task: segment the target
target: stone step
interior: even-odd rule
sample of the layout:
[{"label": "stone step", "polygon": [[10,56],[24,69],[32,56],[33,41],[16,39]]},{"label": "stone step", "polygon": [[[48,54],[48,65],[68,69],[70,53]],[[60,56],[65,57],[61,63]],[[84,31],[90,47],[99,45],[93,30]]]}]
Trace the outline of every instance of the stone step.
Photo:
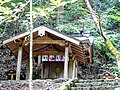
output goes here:
[{"label": "stone step", "polygon": [[120,84],[113,82],[106,82],[108,83],[104,82],[98,82],[96,83],[93,82],[89,83],[76,83],[74,84],[78,87],[85,86],[111,86],[120,85]]},{"label": "stone step", "polygon": [[78,80],[78,83],[89,82],[115,82],[116,81],[120,82],[120,79],[97,79],[93,80]]},{"label": "stone step", "polygon": [[71,86],[70,90],[114,90],[114,89],[119,87],[120,83],[120,79],[97,79],[93,80],[77,80],[75,84],[74,82],[74,86]]},{"label": "stone step", "polygon": [[108,87],[97,86],[93,87],[85,86],[87,87],[71,87],[70,90],[113,90],[117,87],[112,86]]}]

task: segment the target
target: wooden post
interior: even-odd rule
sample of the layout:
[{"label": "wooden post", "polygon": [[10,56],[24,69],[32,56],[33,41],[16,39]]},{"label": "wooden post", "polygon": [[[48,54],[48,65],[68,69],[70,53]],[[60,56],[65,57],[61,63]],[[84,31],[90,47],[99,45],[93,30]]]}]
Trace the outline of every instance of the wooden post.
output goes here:
[{"label": "wooden post", "polygon": [[75,69],[76,73],[75,74],[75,78],[77,78],[77,72],[78,64],[76,59],[75,62]]},{"label": "wooden post", "polygon": [[73,61],[74,60],[70,59],[69,64],[69,79],[72,79],[72,75],[73,67]]},{"label": "wooden post", "polygon": [[21,68],[22,54],[22,46],[19,46],[18,52],[18,56],[17,67],[16,76],[16,80],[20,80],[20,76]]},{"label": "wooden post", "polygon": [[[43,79],[43,62],[41,62],[41,79]],[[42,61],[42,60],[41,59],[41,61]]]},{"label": "wooden post", "polygon": [[39,79],[40,78],[40,74],[41,62],[41,56],[39,54],[38,58],[38,62],[37,71],[37,78]]},{"label": "wooden post", "polygon": [[75,77],[76,67],[75,65],[76,61],[74,59],[73,64],[73,68],[72,79],[76,78]]},{"label": "wooden post", "polygon": [[69,58],[68,47],[65,47],[65,55],[64,68],[64,79],[68,79],[68,62]]},{"label": "wooden post", "polygon": [[26,80],[30,79],[29,78],[30,72],[30,60],[28,58],[27,62],[26,73]]}]

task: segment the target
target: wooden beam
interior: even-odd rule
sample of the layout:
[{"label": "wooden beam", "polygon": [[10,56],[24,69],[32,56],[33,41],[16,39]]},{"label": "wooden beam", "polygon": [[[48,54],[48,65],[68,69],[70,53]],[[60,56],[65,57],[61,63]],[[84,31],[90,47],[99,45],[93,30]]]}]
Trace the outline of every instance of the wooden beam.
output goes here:
[{"label": "wooden beam", "polygon": [[57,44],[61,46],[65,46],[66,44],[67,43],[63,40],[33,40],[33,43],[36,44]]},{"label": "wooden beam", "polygon": [[65,47],[65,55],[64,68],[64,79],[68,79],[68,67],[69,55],[69,51],[68,47]]},{"label": "wooden beam", "polygon": [[71,48],[81,51],[82,49],[82,47],[78,46],[71,46]]},{"label": "wooden beam", "polygon": [[92,47],[90,45],[89,50],[90,57],[89,55],[90,61],[89,63],[93,64],[92,63]]},{"label": "wooden beam", "polygon": [[19,46],[18,52],[18,56],[17,67],[16,76],[16,80],[20,80],[20,76],[21,68],[22,54],[22,46]]},{"label": "wooden beam", "polygon": [[33,52],[35,52],[40,51],[38,52],[43,51],[46,49],[49,49],[49,46],[47,45],[33,45]]},{"label": "wooden beam", "polygon": [[80,48],[78,49],[82,49],[81,45],[77,46],[79,45],[71,44],[71,47],[76,49]]},{"label": "wooden beam", "polygon": [[81,50],[72,48],[73,52],[80,54],[83,54],[83,50],[82,52]]},{"label": "wooden beam", "polygon": [[44,37],[40,37],[33,39],[36,40],[54,40],[52,39],[47,36],[42,36]]},{"label": "wooden beam", "polygon": [[44,51],[42,52],[33,52],[34,57],[35,56],[40,55],[64,55],[64,53],[63,52],[53,51]]}]

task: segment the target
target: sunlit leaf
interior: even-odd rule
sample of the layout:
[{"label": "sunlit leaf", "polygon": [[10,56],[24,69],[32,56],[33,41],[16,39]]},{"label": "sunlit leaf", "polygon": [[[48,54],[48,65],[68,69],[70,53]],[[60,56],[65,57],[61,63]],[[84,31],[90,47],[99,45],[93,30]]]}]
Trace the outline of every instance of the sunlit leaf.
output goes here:
[{"label": "sunlit leaf", "polygon": [[4,19],[5,17],[4,16],[0,16],[0,20]]},{"label": "sunlit leaf", "polygon": [[4,13],[5,12],[10,12],[11,11],[10,8],[6,7],[4,7],[0,6],[0,11]]},{"label": "sunlit leaf", "polygon": [[111,18],[112,18],[118,21],[120,21],[120,16],[110,15],[107,16]]},{"label": "sunlit leaf", "polygon": [[0,3],[3,4],[11,1],[12,0],[0,0]]},{"label": "sunlit leaf", "polygon": [[57,6],[58,5],[63,1],[60,0],[50,0],[50,1],[52,4]]},{"label": "sunlit leaf", "polygon": [[11,4],[14,8],[16,5],[15,3],[11,3]]},{"label": "sunlit leaf", "polygon": [[21,12],[21,9],[17,8],[17,9],[12,10],[16,12]]}]

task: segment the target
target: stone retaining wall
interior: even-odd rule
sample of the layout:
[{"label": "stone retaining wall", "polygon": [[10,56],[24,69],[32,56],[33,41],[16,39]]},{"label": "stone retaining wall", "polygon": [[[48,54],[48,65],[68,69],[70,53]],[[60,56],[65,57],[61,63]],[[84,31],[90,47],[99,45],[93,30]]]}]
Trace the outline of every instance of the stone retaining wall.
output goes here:
[{"label": "stone retaining wall", "polygon": [[[65,80],[33,80],[32,82],[33,86],[32,84],[33,88],[32,90],[57,90],[57,88],[61,86],[64,81]],[[29,90],[29,81],[22,80],[20,81],[10,80],[8,81],[0,81],[0,90]]]}]

